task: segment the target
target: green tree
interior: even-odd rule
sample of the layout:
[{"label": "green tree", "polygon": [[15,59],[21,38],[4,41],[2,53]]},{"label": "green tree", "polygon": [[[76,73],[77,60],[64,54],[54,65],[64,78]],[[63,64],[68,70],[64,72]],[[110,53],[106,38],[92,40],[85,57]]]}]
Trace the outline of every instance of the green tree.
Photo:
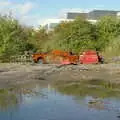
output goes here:
[{"label": "green tree", "polygon": [[67,22],[63,22],[56,27],[53,34],[51,42],[50,41],[48,45],[47,43],[45,47],[47,47],[53,49],[60,49],[68,51],[79,52],[81,51],[79,50],[89,49],[94,48],[94,44],[96,39],[95,34],[95,26],[91,24],[87,21],[81,18],[77,18],[75,21]]},{"label": "green tree", "polygon": [[115,18],[117,17],[110,16],[106,16],[102,18],[98,21],[96,27],[97,25],[97,39],[98,41],[96,43],[97,48],[100,49],[105,49],[106,46],[107,48],[107,46],[111,40],[112,40],[120,34],[120,23],[119,19]]},{"label": "green tree", "polygon": [[35,47],[36,51],[41,52],[39,51],[43,51],[44,47],[44,46],[49,39],[50,34],[49,36],[45,29],[39,28],[39,30],[33,30],[31,40],[30,38],[30,43],[32,43]]},{"label": "green tree", "polygon": [[33,48],[32,43],[31,45],[28,41],[30,36],[30,32],[27,29],[27,28],[21,25],[20,25],[18,21],[9,16],[0,16],[0,56],[1,56],[5,57],[4,56],[10,57],[8,56],[19,54],[23,54],[24,52],[25,51]]}]

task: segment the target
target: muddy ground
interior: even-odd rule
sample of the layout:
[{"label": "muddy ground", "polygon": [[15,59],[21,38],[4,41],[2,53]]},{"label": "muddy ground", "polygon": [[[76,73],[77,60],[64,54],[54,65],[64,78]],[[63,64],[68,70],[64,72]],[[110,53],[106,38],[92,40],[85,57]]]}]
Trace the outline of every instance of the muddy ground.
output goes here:
[{"label": "muddy ground", "polygon": [[108,64],[90,65],[68,65],[64,66],[58,65],[42,65],[36,64],[32,65],[28,64],[27,65],[15,64],[0,64],[0,88],[4,88],[14,86],[23,84],[31,82],[45,81],[47,82],[64,81],[73,81],[92,80],[101,80],[108,81],[114,83],[120,83],[120,64]]}]

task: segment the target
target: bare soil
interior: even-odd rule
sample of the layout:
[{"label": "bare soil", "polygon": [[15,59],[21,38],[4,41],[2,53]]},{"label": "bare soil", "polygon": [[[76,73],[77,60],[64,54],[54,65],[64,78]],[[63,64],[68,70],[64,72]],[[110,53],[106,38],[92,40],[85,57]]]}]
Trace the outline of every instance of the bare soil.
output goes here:
[{"label": "bare soil", "polygon": [[35,82],[39,82],[46,81],[52,83],[50,82],[61,81],[76,81],[87,80],[91,80],[95,79],[96,80],[101,80],[108,81],[114,83],[120,83],[120,64],[108,64],[90,65],[68,65],[64,66],[58,65],[51,65],[53,64],[46,65],[48,64],[42,65],[36,64],[32,65],[28,64],[27,65],[15,64],[2,64],[1,62],[0,67],[0,88],[4,88],[18,85]]}]

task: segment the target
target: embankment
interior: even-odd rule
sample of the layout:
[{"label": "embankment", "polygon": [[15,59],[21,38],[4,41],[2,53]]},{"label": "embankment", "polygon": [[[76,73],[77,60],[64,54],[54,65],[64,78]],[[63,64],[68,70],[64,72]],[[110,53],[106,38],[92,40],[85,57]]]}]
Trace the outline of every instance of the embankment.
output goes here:
[{"label": "embankment", "polygon": [[59,81],[68,81],[66,82],[74,81],[93,80],[101,80],[108,81],[112,83],[120,83],[120,64],[115,64],[89,65],[69,65],[65,66],[55,65],[40,65],[36,64],[34,65],[30,65],[10,64],[0,64],[0,88],[11,87],[9,86],[14,86],[30,82],[38,82],[44,81],[52,83],[52,82]]}]

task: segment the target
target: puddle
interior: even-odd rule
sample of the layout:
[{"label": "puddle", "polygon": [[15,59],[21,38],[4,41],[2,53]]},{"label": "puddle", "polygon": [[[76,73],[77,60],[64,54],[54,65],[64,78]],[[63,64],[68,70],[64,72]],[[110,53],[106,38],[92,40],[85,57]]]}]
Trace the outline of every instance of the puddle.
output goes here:
[{"label": "puddle", "polygon": [[23,85],[19,87],[15,88],[3,89],[0,90],[0,120],[108,120],[106,119],[113,120],[118,120],[120,117],[120,89],[119,85],[112,84],[101,81],[93,80],[94,81],[74,82],[65,83],[60,82],[53,85],[36,83],[31,85]]}]

